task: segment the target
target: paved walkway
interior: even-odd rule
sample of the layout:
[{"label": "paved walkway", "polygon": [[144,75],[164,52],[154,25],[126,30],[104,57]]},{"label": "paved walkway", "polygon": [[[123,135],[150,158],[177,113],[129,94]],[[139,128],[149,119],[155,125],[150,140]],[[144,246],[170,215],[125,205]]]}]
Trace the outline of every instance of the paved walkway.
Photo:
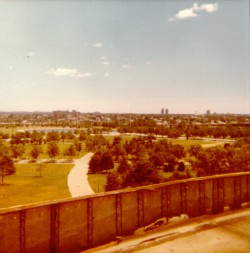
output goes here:
[{"label": "paved walkway", "polygon": [[72,169],[68,176],[67,182],[70,193],[72,197],[77,197],[94,194],[93,190],[89,184],[87,175],[88,171],[88,164],[93,154],[94,153],[88,153],[80,159],[76,159],[74,162],[75,166]]},{"label": "paved walkway", "polygon": [[162,253],[160,252],[169,253],[196,253],[200,252],[207,253],[245,253],[250,252],[250,208],[249,208],[223,213],[216,215],[211,215],[194,218],[182,223],[177,223],[173,227],[164,226],[141,235],[126,237],[116,241],[90,250],[82,251],[82,253],[119,253]]}]

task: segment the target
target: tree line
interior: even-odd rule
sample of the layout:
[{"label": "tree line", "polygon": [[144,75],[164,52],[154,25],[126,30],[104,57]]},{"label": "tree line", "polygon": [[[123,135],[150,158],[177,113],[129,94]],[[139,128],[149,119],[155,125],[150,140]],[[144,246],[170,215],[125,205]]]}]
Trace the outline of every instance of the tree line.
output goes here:
[{"label": "tree line", "polygon": [[[187,149],[180,145],[174,145],[170,142],[164,139],[158,140],[149,135],[149,136],[134,138],[132,140],[123,142],[120,137],[115,137],[112,144],[105,142],[104,138],[99,135],[101,142],[100,146],[94,145],[92,146],[95,153],[89,163],[89,173],[107,173],[107,179],[106,190],[112,190],[158,183],[174,180],[189,178],[195,176],[204,176],[245,171],[250,171],[250,138],[240,140],[232,144],[227,143],[223,146],[217,146],[208,148],[204,148],[200,145],[193,145]],[[162,176],[162,172],[173,172],[169,178]],[[97,141],[97,137],[93,137],[93,143]]]},{"label": "tree line", "polygon": [[177,138],[184,135],[188,139],[191,137],[198,138],[202,138],[206,137],[213,138],[230,138],[234,139],[239,138],[245,138],[250,136],[250,128],[245,126],[234,126],[230,125],[220,126],[207,126],[191,125],[184,123],[180,123],[175,126],[153,125],[136,125],[128,126],[130,125],[119,127],[118,130],[121,133],[132,133],[151,134],[155,135],[166,136],[170,138]]}]

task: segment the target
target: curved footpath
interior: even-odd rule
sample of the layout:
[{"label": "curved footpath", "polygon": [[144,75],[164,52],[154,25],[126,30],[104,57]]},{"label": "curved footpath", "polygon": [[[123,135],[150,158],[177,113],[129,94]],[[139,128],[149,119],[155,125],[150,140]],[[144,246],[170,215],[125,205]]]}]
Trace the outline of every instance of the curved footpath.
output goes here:
[{"label": "curved footpath", "polygon": [[87,175],[88,173],[88,165],[93,153],[89,153],[79,159],[76,159],[74,162],[75,165],[70,172],[67,179],[67,182],[70,193],[72,197],[77,197],[94,194],[93,190],[89,184]]}]

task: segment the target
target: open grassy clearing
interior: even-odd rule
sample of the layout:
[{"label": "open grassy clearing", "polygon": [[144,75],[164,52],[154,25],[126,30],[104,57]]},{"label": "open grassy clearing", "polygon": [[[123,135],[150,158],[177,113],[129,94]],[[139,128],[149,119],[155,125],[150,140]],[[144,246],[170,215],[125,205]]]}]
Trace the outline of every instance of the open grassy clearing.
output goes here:
[{"label": "open grassy clearing", "polygon": [[[129,141],[133,139],[134,138],[136,137],[134,136],[120,135],[117,136],[122,138],[121,143],[123,144],[127,141]],[[118,137],[116,136],[105,135],[104,138],[111,143],[112,143],[115,137]]]},{"label": "open grassy clearing", "polygon": [[107,175],[105,174],[88,174],[88,180],[91,187],[95,193],[101,192],[105,192],[105,187],[107,180]]},{"label": "open grassy clearing", "polygon": [[[4,185],[0,185],[0,208],[4,208],[12,206],[21,205],[46,201],[71,197],[68,190],[67,181],[67,177],[69,173],[73,166],[73,164],[15,164],[16,170],[16,174],[4,178]],[[40,178],[40,167],[42,171],[42,175]]]},{"label": "open grassy clearing", "polygon": [[[228,141],[214,141],[198,140],[188,139],[190,140],[182,139],[171,139],[163,137],[158,137],[157,140],[166,140],[174,145],[178,145],[176,144],[182,145],[185,149],[189,149],[192,145],[200,145],[204,147],[215,146],[219,145],[223,145]],[[120,136],[122,139],[122,144],[126,143],[125,142],[125,141],[129,141],[134,138],[138,138],[140,136],[132,136],[120,135]],[[107,140],[111,143],[112,143],[115,136],[104,136],[106,140]]]},{"label": "open grassy clearing", "polygon": [[201,146],[205,144],[211,144],[211,142],[210,141],[198,140],[194,140],[190,139],[188,140],[172,139],[166,139],[174,145],[178,145],[176,144],[182,145],[185,149],[189,149],[192,145],[201,145]]}]

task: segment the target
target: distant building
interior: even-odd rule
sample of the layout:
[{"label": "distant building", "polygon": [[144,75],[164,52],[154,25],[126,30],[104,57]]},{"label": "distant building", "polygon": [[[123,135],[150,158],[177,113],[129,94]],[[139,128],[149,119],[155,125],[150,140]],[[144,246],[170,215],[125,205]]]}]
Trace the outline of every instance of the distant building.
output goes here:
[{"label": "distant building", "polygon": [[210,110],[207,110],[206,113],[208,115],[210,115]]},{"label": "distant building", "polygon": [[164,108],[162,108],[161,111],[161,115],[164,115]]},{"label": "distant building", "polygon": [[168,115],[169,114],[169,110],[167,109],[165,109],[165,115]]}]

